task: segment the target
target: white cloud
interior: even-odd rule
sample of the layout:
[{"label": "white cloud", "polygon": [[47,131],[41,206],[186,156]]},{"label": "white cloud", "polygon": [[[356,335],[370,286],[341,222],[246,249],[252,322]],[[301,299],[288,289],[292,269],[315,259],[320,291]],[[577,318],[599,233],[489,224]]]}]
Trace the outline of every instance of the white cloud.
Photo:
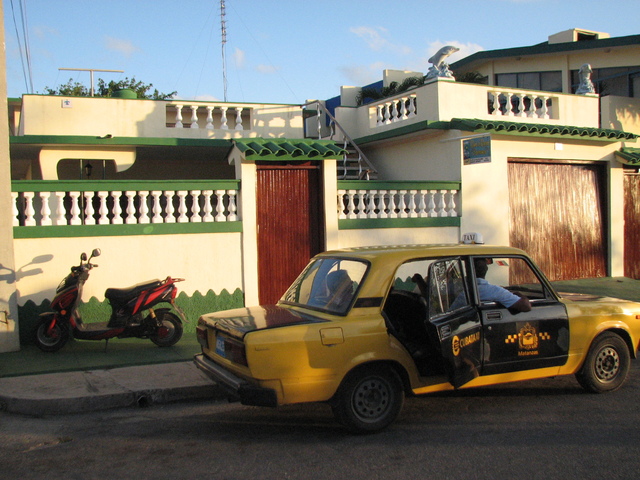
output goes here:
[{"label": "white cloud", "polygon": [[245,64],[245,52],[239,48],[235,48],[233,54],[234,63],[236,67],[240,69],[244,68]]},{"label": "white cloud", "polygon": [[118,52],[122,54],[126,57],[129,57],[135,53],[142,50],[136,46],[131,42],[127,40],[106,36],[105,38],[105,42],[107,49]]},{"label": "white cloud", "polygon": [[382,79],[382,72],[385,68],[389,68],[382,62],[376,62],[366,66],[362,65],[346,66],[340,67],[339,70],[347,79],[350,85],[355,86],[364,86],[380,80]]},{"label": "white cloud", "polygon": [[270,65],[260,64],[255,67],[256,71],[263,74],[275,74],[279,69],[280,71],[280,67],[276,67],[272,65]]},{"label": "white cloud", "polygon": [[365,41],[369,48],[374,51],[391,51],[400,55],[408,55],[412,52],[411,48],[400,44],[396,44],[388,40],[388,30],[383,27],[369,27],[362,26],[358,27],[351,27],[349,31]]}]

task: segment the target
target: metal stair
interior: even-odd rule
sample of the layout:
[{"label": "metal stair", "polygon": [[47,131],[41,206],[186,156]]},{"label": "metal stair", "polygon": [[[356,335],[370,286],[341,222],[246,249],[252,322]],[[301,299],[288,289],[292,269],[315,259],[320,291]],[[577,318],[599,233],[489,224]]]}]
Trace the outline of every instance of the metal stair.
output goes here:
[{"label": "metal stair", "polygon": [[[378,177],[378,172],[362,151],[349,136],[331,113],[318,101],[303,105],[303,107],[308,107],[312,106],[316,108],[315,115],[317,118],[317,125],[318,139],[327,139],[334,140],[338,130],[342,137],[339,141],[343,141],[343,147],[347,152],[342,159],[337,161],[337,175],[339,180],[376,180]],[[323,128],[322,123],[324,113],[329,119],[329,125]]]}]

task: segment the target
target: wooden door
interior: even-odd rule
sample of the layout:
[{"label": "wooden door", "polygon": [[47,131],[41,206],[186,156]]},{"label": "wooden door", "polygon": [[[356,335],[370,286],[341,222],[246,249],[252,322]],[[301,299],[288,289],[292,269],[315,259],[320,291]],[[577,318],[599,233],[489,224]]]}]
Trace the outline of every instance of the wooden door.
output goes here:
[{"label": "wooden door", "polygon": [[278,165],[267,163],[257,165],[257,208],[259,300],[262,305],[276,303],[285,291],[306,265],[311,257],[324,250],[324,218],[321,173],[321,165],[309,163],[302,165]]},{"label": "wooden door", "polygon": [[625,250],[624,259],[624,276],[636,279],[640,279],[640,173],[626,173],[624,181],[624,189],[625,195],[624,208],[625,230],[624,228],[625,241],[624,246]]},{"label": "wooden door", "polygon": [[510,245],[527,251],[551,280],[563,280],[607,276],[606,224],[607,220],[604,205],[604,180],[606,171],[603,165],[594,163],[557,163],[520,159],[510,159],[508,164],[510,201]]}]

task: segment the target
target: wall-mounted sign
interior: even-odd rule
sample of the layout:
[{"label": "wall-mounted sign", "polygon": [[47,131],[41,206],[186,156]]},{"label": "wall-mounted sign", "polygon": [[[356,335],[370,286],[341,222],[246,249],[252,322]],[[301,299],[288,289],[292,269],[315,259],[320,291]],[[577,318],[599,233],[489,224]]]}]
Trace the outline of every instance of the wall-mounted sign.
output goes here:
[{"label": "wall-mounted sign", "polygon": [[491,163],[491,135],[485,135],[485,136],[463,139],[463,164],[468,165],[482,163]]}]

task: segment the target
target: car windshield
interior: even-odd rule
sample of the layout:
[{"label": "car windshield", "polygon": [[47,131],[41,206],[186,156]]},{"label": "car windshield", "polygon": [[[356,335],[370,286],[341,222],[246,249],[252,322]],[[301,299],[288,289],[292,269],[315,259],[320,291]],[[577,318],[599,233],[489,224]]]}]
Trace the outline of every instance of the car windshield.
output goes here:
[{"label": "car windshield", "polygon": [[282,297],[281,302],[289,304],[298,305],[339,314],[345,314],[350,306],[363,279],[367,270],[367,264],[361,261],[336,258],[320,258],[312,261]]}]

